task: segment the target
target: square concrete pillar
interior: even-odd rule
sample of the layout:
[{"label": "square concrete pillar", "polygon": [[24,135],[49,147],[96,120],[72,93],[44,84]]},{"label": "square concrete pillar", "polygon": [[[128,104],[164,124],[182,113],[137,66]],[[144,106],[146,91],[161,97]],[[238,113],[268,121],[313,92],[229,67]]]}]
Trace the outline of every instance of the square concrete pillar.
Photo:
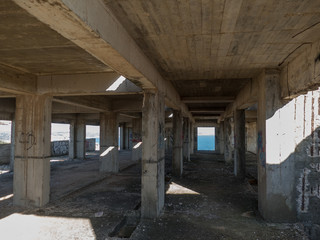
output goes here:
[{"label": "square concrete pillar", "polygon": [[86,149],[85,149],[86,131],[86,127],[85,120],[81,119],[77,117],[75,124],[74,134],[75,136],[75,157],[78,159],[85,159]]},{"label": "square concrete pillar", "polygon": [[132,151],[132,160],[135,161],[141,160],[142,156],[142,119],[140,118],[136,118],[138,119],[132,119],[132,146],[133,144]]},{"label": "square concrete pillar", "polygon": [[70,123],[69,132],[69,158],[70,160],[74,159],[76,155],[75,152],[75,147],[76,149],[75,144],[75,121],[71,121]]},{"label": "square concrete pillar", "polygon": [[36,95],[29,95],[27,96],[16,96],[16,102],[15,125],[15,150],[14,173],[13,190],[14,194],[13,201],[15,205],[26,206],[33,206],[40,207],[49,202],[50,184],[50,170],[51,122],[52,96]]},{"label": "square concrete pillar", "polygon": [[100,113],[100,159],[99,157],[100,163],[100,172],[111,172],[115,173],[119,171],[118,152],[118,114],[114,112],[109,112],[107,113]]},{"label": "square concrete pillar", "polygon": [[188,118],[183,118],[183,160],[186,161],[190,161],[190,148],[189,144],[190,138],[190,122]]},{"label": "square concrete pillar", "polygon": [[232,141],[231,143],[233,136],[232,132],[233,134],[231,123],[231,119],[230,118],[226,118],[224,122],[224,154],[225,162],[227,163],[231,163],[232,161]]},{"label": "square concrete pillar", "polygon": [[183,170],[183,157],[182,152],[183,138],[182,134],[183,120],[182,116],[181,111],[175,110],[173,110],[173,145],[174,143],[173,152],[172,173],[176,176],[182,176]]},{"label": "square concrete pillar", "polygon": [[235,151],[234,158],[234,174],[239,178],[244,178],[245,176],[245,111],[243,110],[235,110],[234,115],[234,134],[235,132],[234,141],[235,146],[234,151]]},{"label": "square concrete pillar", "polygon": [[164,205],[165,193],[165,182],[164,178],[165,170],[165,145],[164,141],[165,127],[165,113],[164,96],[157,92],[148,91],[144,93],[144,97],[142,111],[142,139],[143,143],[142,154],[142,175],[141,206],[141,213],[143,218],[155,218],[159,215]]},{"label": "square concrete pillar", "polygon": [[[297,211],[300,211],[302,206],[306,207],[309,203],[308,191],[311,191],[311,181],[306,178],[310,162],[307,153],[307,146],[304,142],[307,138],[309,134],[304,135],[300,133],[305,129],[311,134],[311,126],[305,127],[306,122],[311,122],[311,116],[306,116],[306,106],[311,106],[311,100],[308,104],[306,99],[302,99],[302,108],[299,108],[295,99],[289,103],[281,99],[280,92],[279,74],[277,70],[263,72],[259,77],[258,108],[258,155],[258,197],[259,209],[263,217],[269,221],[280,222],[289,222],[296,221]],[[297,168],[301,163],[301,170],[297,172]]]},{"label": "square concrete pillar", "polygon": [[190,129],[189,133],[190,139],[189,145],[190,143],[189,149],[190,147],[190,154],[194,154],[194,136],[195,138],[194,133],[194,125],[191,121],[190,123],[190,127],[189,131]]},{"label": "square concrete pillar", "polygon": [[15,118],[14,115],[11,123],[11,140],[10,157],[10,171],[13,171],[14,169],[15,150]]},{"label": "square concrete pillar", "polygon": [[219,152],[220,154],[224,154],[225,143],[224,142],[224,121],[222,122],[220,122],[219,129],[219,135],[218,133],[219,141]]}]

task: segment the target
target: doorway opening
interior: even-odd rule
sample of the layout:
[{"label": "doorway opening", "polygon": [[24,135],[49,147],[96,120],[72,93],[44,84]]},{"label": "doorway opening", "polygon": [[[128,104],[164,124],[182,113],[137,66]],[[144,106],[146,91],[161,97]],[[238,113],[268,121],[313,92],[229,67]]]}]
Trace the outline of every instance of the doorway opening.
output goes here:
[{"label": "doorway opening", "polygon": [[213,127],[198,127],[197,130],[197,150],[208,151],[215,151],[215,128]]}]

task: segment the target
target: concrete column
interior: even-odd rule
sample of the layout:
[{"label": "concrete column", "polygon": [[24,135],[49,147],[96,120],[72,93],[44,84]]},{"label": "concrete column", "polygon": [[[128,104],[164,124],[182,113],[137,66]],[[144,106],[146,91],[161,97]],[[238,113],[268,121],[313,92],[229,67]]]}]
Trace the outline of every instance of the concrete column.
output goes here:
[{"label": "concrete column", "polygon": [[225,143],[224,142],[224,122],[220,122],[219,131],[219,152],[220,154],[224,154]]},{"label": "concrete column", "polygon": [[234,164],[234,175],[240,178],[244,178],[245,176],[245,111],[243,110],[235,110],[234,115],[234,131],[235,135],[234,140],[235,145]]},{"label": "concrete column", "polygon": [[120,149],[120,150],[124,150],[124,127],[122,123],[120,126],[120,133],[119,131],[120,139],[120,147],[119,145]]},{"label": "concrete column", "polygon": [[228,117],[224,122],[224,154],[225,162],[227,163],[231,163],[232,159],[232,149],[231,144],[232,132],[232,128],[230,123],[230,119]]},{"label": "concrete column", "polygon": [[30,95],[26,96],[16,96],[16,102],[15,125],[15,152],[14,171],[13,190],[14,194],[13,201],[15,205],[26,206],[35,206],[40,207],[49,202],[50,184],[50,163],[51,129],[51,119],[52,97],[43,95]]},{"label": "concrete column", "polygon": [[142,156],[142,119],[140,118],[136,119],[132,119],[132,141],[133,145],[132,152],[132,160],[135,161],[141,160]]},{"label": "concrete column", "polygon": [[10,157],[10,171],[14,171],[14,167],[15,151],[15,116],[13,116],[13,118],[11,122],[11,140]]},{"label": "concrete column", "polygon": [[82,119],[77,118],[75,124],[75,131],[74,129],[75,136],[75,157],[78,159],[85,159],[85,152],[86,154],[85,146],[86,132],[86,128],[85,121]]},{"label": "concrete column", "polygon": [[193,140],[194,144],[193,145],[194,152],[197,152],[198,146],[198,142],[197,144],[198,138],[198,128],[196,127],[194,127],[193,135],[194,137],[193,138],[194,142]]},{"label": "concrete column", "polygon": [[173,150],[173,154],[172,173],[176,176],[182,176],[183,170],[183,165],[182,146],[183,142],[182,141],[182,129],[183,121],[181,111],[173,110],[173,140],[174,140],[173,144],[174,144]]},{"label": "concrete column", "polygon": [[159,216],[160,213],[164,205],[165,193],[165,179],[164,181],[165,167],[164,151],[165,149],[164,139],[165,127],[165,112],[164,97],[162,94],[150,92],[144,92],[144,99],[142,111],[142,123],[143,127],[142,134],[143,147],[142,152],[142,172],[141,213],[143,218],[153,218]]},{"label": "concrete column", "polygon": [[215,137],[214,135],[215,147],[214,152],[216,153],[220,153],[220,129],[219,127],[215,127]]},{"label": "concrete column", "polygon": [[194,131],[194,125],[191,121],[190,123],[190,154],[194,154],[194,136],[195,138]]},{"label": "concrete column", "polygon": [[70,123],[69,132],[70,130],[69,137],[69,159],[71,160],[75,158],[75,121],[71,121]]},{"label": "concrete column", "polygon": [[107,113],[100,113],[100,167],[100,171],[105,172],[115,172],[115,173],[119,171],[118,152],[118,114],[114,112],[109,112]]},{"label": "concrete column", "polygon": [[[296,221],[296,217],[299,212],[303,216],[313,215],[311,219],[317,219],[313,217],[320,213],[314,210],[319,204],[314,201],[319,199],[313,195],[316,191],[319,181],[319,175],[310,166],[319,159],[319,153],[317,153],[318,158],[308,157],[308,146],[312,141],[313,125],[312,114],[310,110],[314,107],[311,96],[300,97],[289,102],[283,101],[280,97],[280,92],[279,75],[277,71],[273,72],[269,71],[260,75],[259,80],[258,105],[258,169],[258,197],[259,209],[263,217],[268,220],[278,222],[287,222]],[[313,102],[318,105],[318,98]],[[318,114],[318,108],[314,113]],[[318,130],[314,136],[318,136]]]},{"label": "concrete column", "polygon": [[189,144],[190,138],[189,134],[190,128],[190,122],[188,118],[183,118],[183,160],[186,161],[190,161],[190,148]]}]

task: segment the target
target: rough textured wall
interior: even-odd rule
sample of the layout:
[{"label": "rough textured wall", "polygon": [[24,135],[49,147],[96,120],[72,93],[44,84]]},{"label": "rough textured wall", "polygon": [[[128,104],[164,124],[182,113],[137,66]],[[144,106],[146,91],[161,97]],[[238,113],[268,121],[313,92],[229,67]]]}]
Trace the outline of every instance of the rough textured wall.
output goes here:
[{"label": "rough textured wall", "polygon": [[252,122],[250,123],[246,123],[246,151],[251,152],[256,154],[257,152],[257,124],[256,122]]},{"label": "rough textured wall", "polygon": [[52,142],[51,143],[51,156],[60,156],[67,155],[69,152],[69,141],[54,141]]},{"label": "rough textured wall", "polygon": [[3,164],[9,164],[10,162],[11,148],[11,144],[0,144],[0,165]]}]

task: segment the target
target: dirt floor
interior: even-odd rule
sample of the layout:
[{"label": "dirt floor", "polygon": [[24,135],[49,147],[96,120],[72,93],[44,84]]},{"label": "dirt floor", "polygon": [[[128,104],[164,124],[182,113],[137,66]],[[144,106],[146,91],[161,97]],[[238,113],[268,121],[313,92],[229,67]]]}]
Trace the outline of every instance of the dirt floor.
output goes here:
[{"label": "dirt floor", "polygon": [[257,196],[255,155],[247,154],[247,166],[248,178],[244,181],[240,181],[233,176],[233,166],[224,164],[222,155],[210,154],[205,153],[192,155],[190,162],[184,164],[184,176],[180,178],[173,178],[170,173],[170,157],[167,158],[167,179],[166,200],[164,211],[158,219],[140,220],[141,164],[130,162],[129,153],[122,153],[121,162],[123,170],[118,175],[102,175],[98,173],[98,157],[92,156],[89,160],[58,163],[53,164],[51,172],[51,201],[45,208],[20,208],[12,206],[12,198],[2,199],[10,193],[5,186],[10,185],[10,173],[0,174],[0,204],[0,239],[104,239],[121,239],[125,237],[136,240],[147,239],[153,240],[160,239],[233,239],[242,240],[282,239],[286,240],[303,239],[308,239],[301,224],[275,224],[265,222],[259,215],[257,209]]}]

